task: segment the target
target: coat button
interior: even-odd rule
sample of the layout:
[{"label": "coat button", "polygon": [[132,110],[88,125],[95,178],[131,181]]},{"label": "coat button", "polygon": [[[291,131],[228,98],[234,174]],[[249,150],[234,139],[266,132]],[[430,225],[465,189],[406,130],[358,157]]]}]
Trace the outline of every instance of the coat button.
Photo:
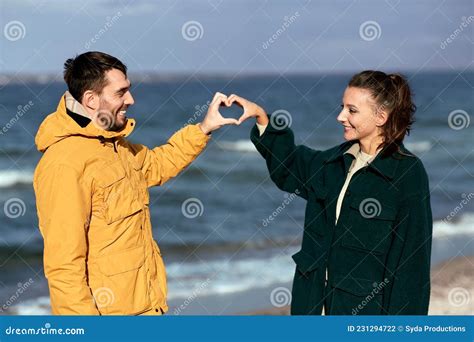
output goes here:
[{"label": "coat button", "polygon": [[351,191],[347,190],[346,192],[346,196],[350,196],[351,195]]}]

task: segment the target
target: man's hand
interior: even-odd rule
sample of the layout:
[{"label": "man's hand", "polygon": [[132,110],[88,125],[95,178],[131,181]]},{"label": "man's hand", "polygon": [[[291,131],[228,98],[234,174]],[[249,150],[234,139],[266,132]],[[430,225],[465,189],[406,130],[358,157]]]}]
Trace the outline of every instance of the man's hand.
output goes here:
[{"label": "man's hand", "polygon": [[226,104],[228,107],[235,103],[242,108],[244,111],[242,115],[239,119],[239,124],[252,117],[257,117],[257,123],[264,126],[268,125],[269,121],[268,117],[266,113],[263,108],[252,102],[236,95],[233,94],[227,98]]},{"label": "man's hand", "polygon": [[219,107],[222,105],[231,106],[227,104],[228,97],[221,93],[217,92],[214,97],[210,105],[207,113],[203,121],[199,125],[202,131],[206,134],[218,129],[225,125],[231,124],[235,125],[239,125],[241,123],[237,120],[232,118],[224,118],[219,111]]}]

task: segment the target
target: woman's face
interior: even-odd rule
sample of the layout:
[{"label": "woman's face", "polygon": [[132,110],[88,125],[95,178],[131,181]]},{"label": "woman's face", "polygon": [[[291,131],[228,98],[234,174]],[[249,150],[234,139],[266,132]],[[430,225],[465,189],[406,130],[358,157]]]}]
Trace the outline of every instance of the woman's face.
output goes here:
[{"label": "woman's face", "polygon": [[370,141],[379,136],[382,132],[379,126],[385,122],[380,116],[376,115],[376,103],[369,91],[365,89],[353,87],[347,87],[343,96],[343,102],[341,106],[342,110],[336,119],[344,126],[344,139],[349,140]]}]

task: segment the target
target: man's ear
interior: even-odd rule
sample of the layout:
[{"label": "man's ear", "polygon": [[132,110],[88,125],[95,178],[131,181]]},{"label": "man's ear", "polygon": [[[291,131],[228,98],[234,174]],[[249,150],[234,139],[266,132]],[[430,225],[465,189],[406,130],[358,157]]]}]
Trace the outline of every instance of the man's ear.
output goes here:
[{"label": "man's ear", "polygon": [[81,104],[87,109],[94,112],[99,108],[99,97],[95,92],[91,90],[88,90],[84,93]]}]

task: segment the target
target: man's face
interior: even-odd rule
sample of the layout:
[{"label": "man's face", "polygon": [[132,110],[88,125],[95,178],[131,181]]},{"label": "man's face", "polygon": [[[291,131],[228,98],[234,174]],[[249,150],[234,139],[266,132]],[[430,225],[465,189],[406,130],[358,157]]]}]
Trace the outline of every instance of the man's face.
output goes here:
[{"label": "man's face", "polygon": [[97,113],[96,122],[104,129],[110,131],[119,131],[125,126],[127,121],[126,112],[129,106],[134,105],[134,100],[130,92],[131,84],[124,73],[117,69],[112,69],[105,74],[108,82],[99,96],[99,106]]}]

